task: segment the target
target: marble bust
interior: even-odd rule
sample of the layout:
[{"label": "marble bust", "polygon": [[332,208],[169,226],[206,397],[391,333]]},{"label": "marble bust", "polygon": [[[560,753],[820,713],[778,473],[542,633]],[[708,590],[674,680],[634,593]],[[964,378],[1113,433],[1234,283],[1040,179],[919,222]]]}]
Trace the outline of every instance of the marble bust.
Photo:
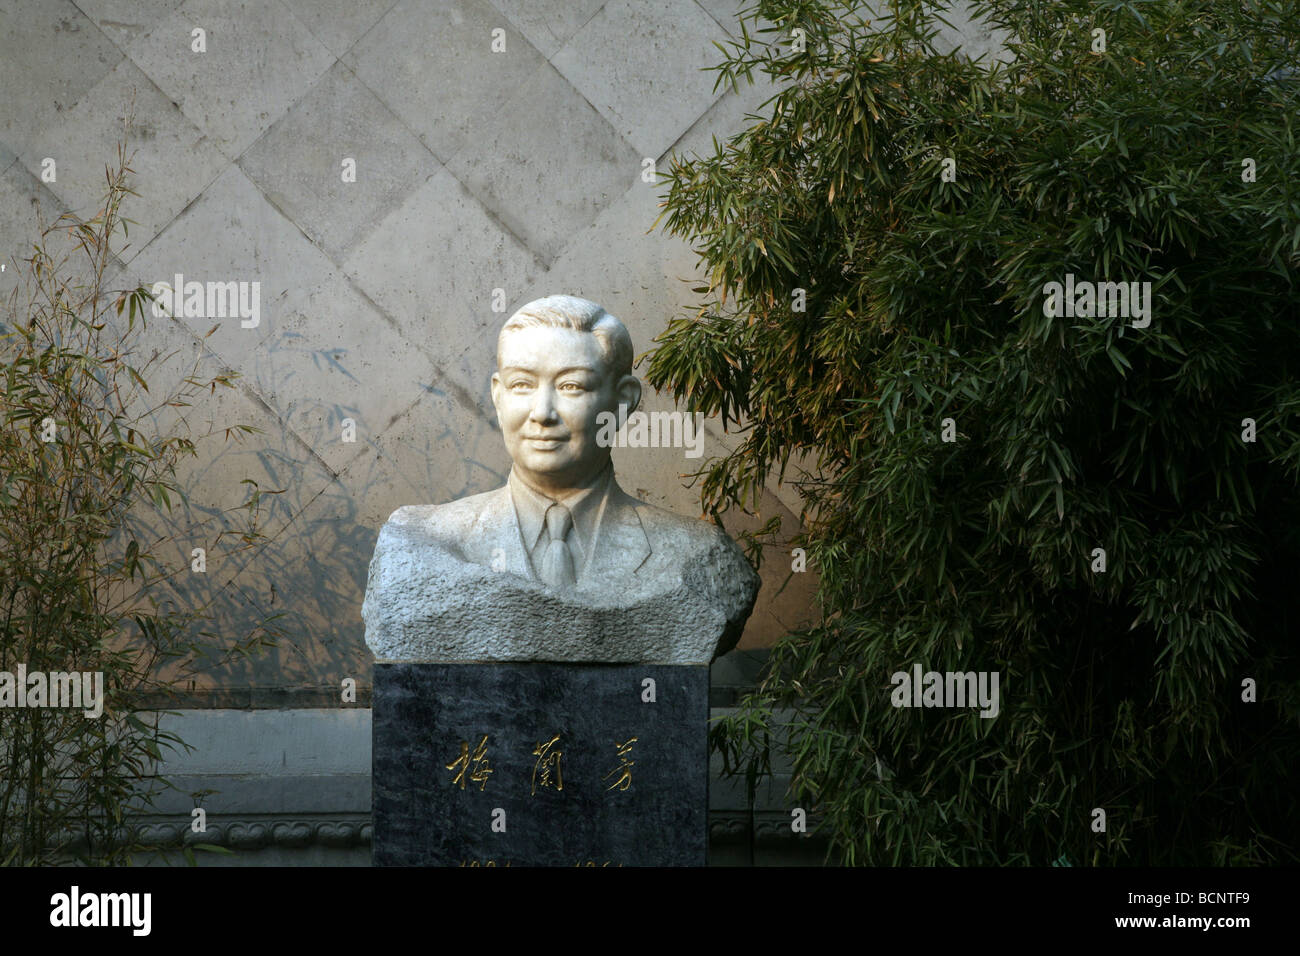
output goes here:
[{"label": "marble bust", "polygon": [[545,660],[603,662],[704,663],[735,645],[757,594],[758,578],[734,542],[712,523],[673,514],[627,495],[615,480],[610,450],[598,426],[612,414],[622,421],[640,404],[641,384],[632,374],[633,345],[625,326],[593,301],[556,294],[528,303],[507,320],[500,332],[490,394],[513,467],[501,488],[442,504],[404,506],[394,511],[381,531],[371,563],[364,608],[366,639],[377,660]]}]

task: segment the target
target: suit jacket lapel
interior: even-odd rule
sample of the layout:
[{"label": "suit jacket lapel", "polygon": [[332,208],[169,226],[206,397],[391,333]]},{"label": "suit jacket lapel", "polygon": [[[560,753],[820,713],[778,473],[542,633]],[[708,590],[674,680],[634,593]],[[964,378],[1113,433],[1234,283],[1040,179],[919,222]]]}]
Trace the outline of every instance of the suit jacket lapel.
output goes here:
[{"label": "suit jacket lapel", "polygon": [[[611,479],[597,531],[593,553],[582,569],[580,581],[620,573],[633,574],[647,561],[652,549],[638,512],[637,501],[629,496]],[[538,580],[524,544],[510,489],[507,485],[491,493],[487,506],[480,512],[473,531],[480,563],[534,581]]]},{"label": "suit jacket lapel", "polygon": [[600,520],[593,555],[583,568],[583,579],[612,572],[635,573],[645,562],[651,552],[650,544],[638,513],[636,500],[625,494],[611,478],[607,497]]},{"label": "suit jacket lapel", "polygon": [[485,548],[484,563],[497,570],[514,574],[529,580],[536,580],[523,541],[509,486],[507,485],[494,492],[488,506],[483,509],[476,524],[476,531]]}]

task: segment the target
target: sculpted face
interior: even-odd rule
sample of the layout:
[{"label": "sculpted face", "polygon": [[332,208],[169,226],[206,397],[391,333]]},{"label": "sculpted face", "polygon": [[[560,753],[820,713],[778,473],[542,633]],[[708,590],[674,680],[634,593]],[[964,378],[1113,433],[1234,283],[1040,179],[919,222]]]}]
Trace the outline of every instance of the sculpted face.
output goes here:
[{"label": "sculpted face", "polygon": [[520,476],[535,488],[554,497],[588,482],[604,468],[610,457],[610,448],[597,445],[598,417],[602,412],[617,412],[621,403],[630,413],[640,400],[640,384],[630,374],[619,379],[608,367],[598,338],[593,334],[565,328],[526,327],[503,334],[499,346],[499,367],[491,382],[492,397],[508,451]]}]

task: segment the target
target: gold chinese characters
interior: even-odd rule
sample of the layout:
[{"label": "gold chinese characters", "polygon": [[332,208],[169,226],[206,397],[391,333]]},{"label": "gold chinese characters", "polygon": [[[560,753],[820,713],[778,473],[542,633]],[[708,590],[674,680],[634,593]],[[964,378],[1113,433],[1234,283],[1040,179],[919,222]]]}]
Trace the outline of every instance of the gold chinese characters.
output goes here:
[{"label": "gold chinese characters", "polygon": [[[536,741],[530,754],[535,758],[532,769],[530,796],[536,796],[539,790],[549,790],[559,793],[565,790],[564,778],[566,749],[562,733],[555,733],[547,739]],[[477,745],[471,750],[469,740],[461,740],[459,755],[445,766],[448,771],[452,771],[451,785],[465,791],[469,784],[478,784],[479,791],[485,791],[488,781],[494,770],[489,760],[489,734],[482,734]],[[607,791],[627,792],[633,784],[632,770],[636,762],[631,758],[633,747],[640,738],[632,736],[621,742],[616,739],[612,742],[620,762],[604,775],[603,781],[611,781],[603,788]]]},{"label": "gold chinese characters", "polygon": [[460,768],[453,779],[453,784],[459,784],[461,790],[465,790],[467,771],[472,765],[473,769],[468,775],[470,781],[478,783],[480,791],[484,791],[489,774],[493,772],[486,758],[486,748],[488,735],[483,735],[472,757],[470,756],[468,742],[462,740],[460,756],[450,764],[446,765],[446,769],[453,770]]}]

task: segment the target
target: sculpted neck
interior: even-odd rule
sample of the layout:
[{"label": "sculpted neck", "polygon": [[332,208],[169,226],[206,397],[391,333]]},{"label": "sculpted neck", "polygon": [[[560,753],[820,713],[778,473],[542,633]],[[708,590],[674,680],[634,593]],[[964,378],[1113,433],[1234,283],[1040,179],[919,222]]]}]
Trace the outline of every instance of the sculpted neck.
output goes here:
[{"label": "sculpted neck", "polygon": [[515,465],[511,470],[517,480],[538,494],[556,501],[562,502],[602,485],[612,473],[612,461],[606,461],[605,465],[589,477],[579,482],[567,481],[560,479],[553,479],[549,476],[525,472]]}]

